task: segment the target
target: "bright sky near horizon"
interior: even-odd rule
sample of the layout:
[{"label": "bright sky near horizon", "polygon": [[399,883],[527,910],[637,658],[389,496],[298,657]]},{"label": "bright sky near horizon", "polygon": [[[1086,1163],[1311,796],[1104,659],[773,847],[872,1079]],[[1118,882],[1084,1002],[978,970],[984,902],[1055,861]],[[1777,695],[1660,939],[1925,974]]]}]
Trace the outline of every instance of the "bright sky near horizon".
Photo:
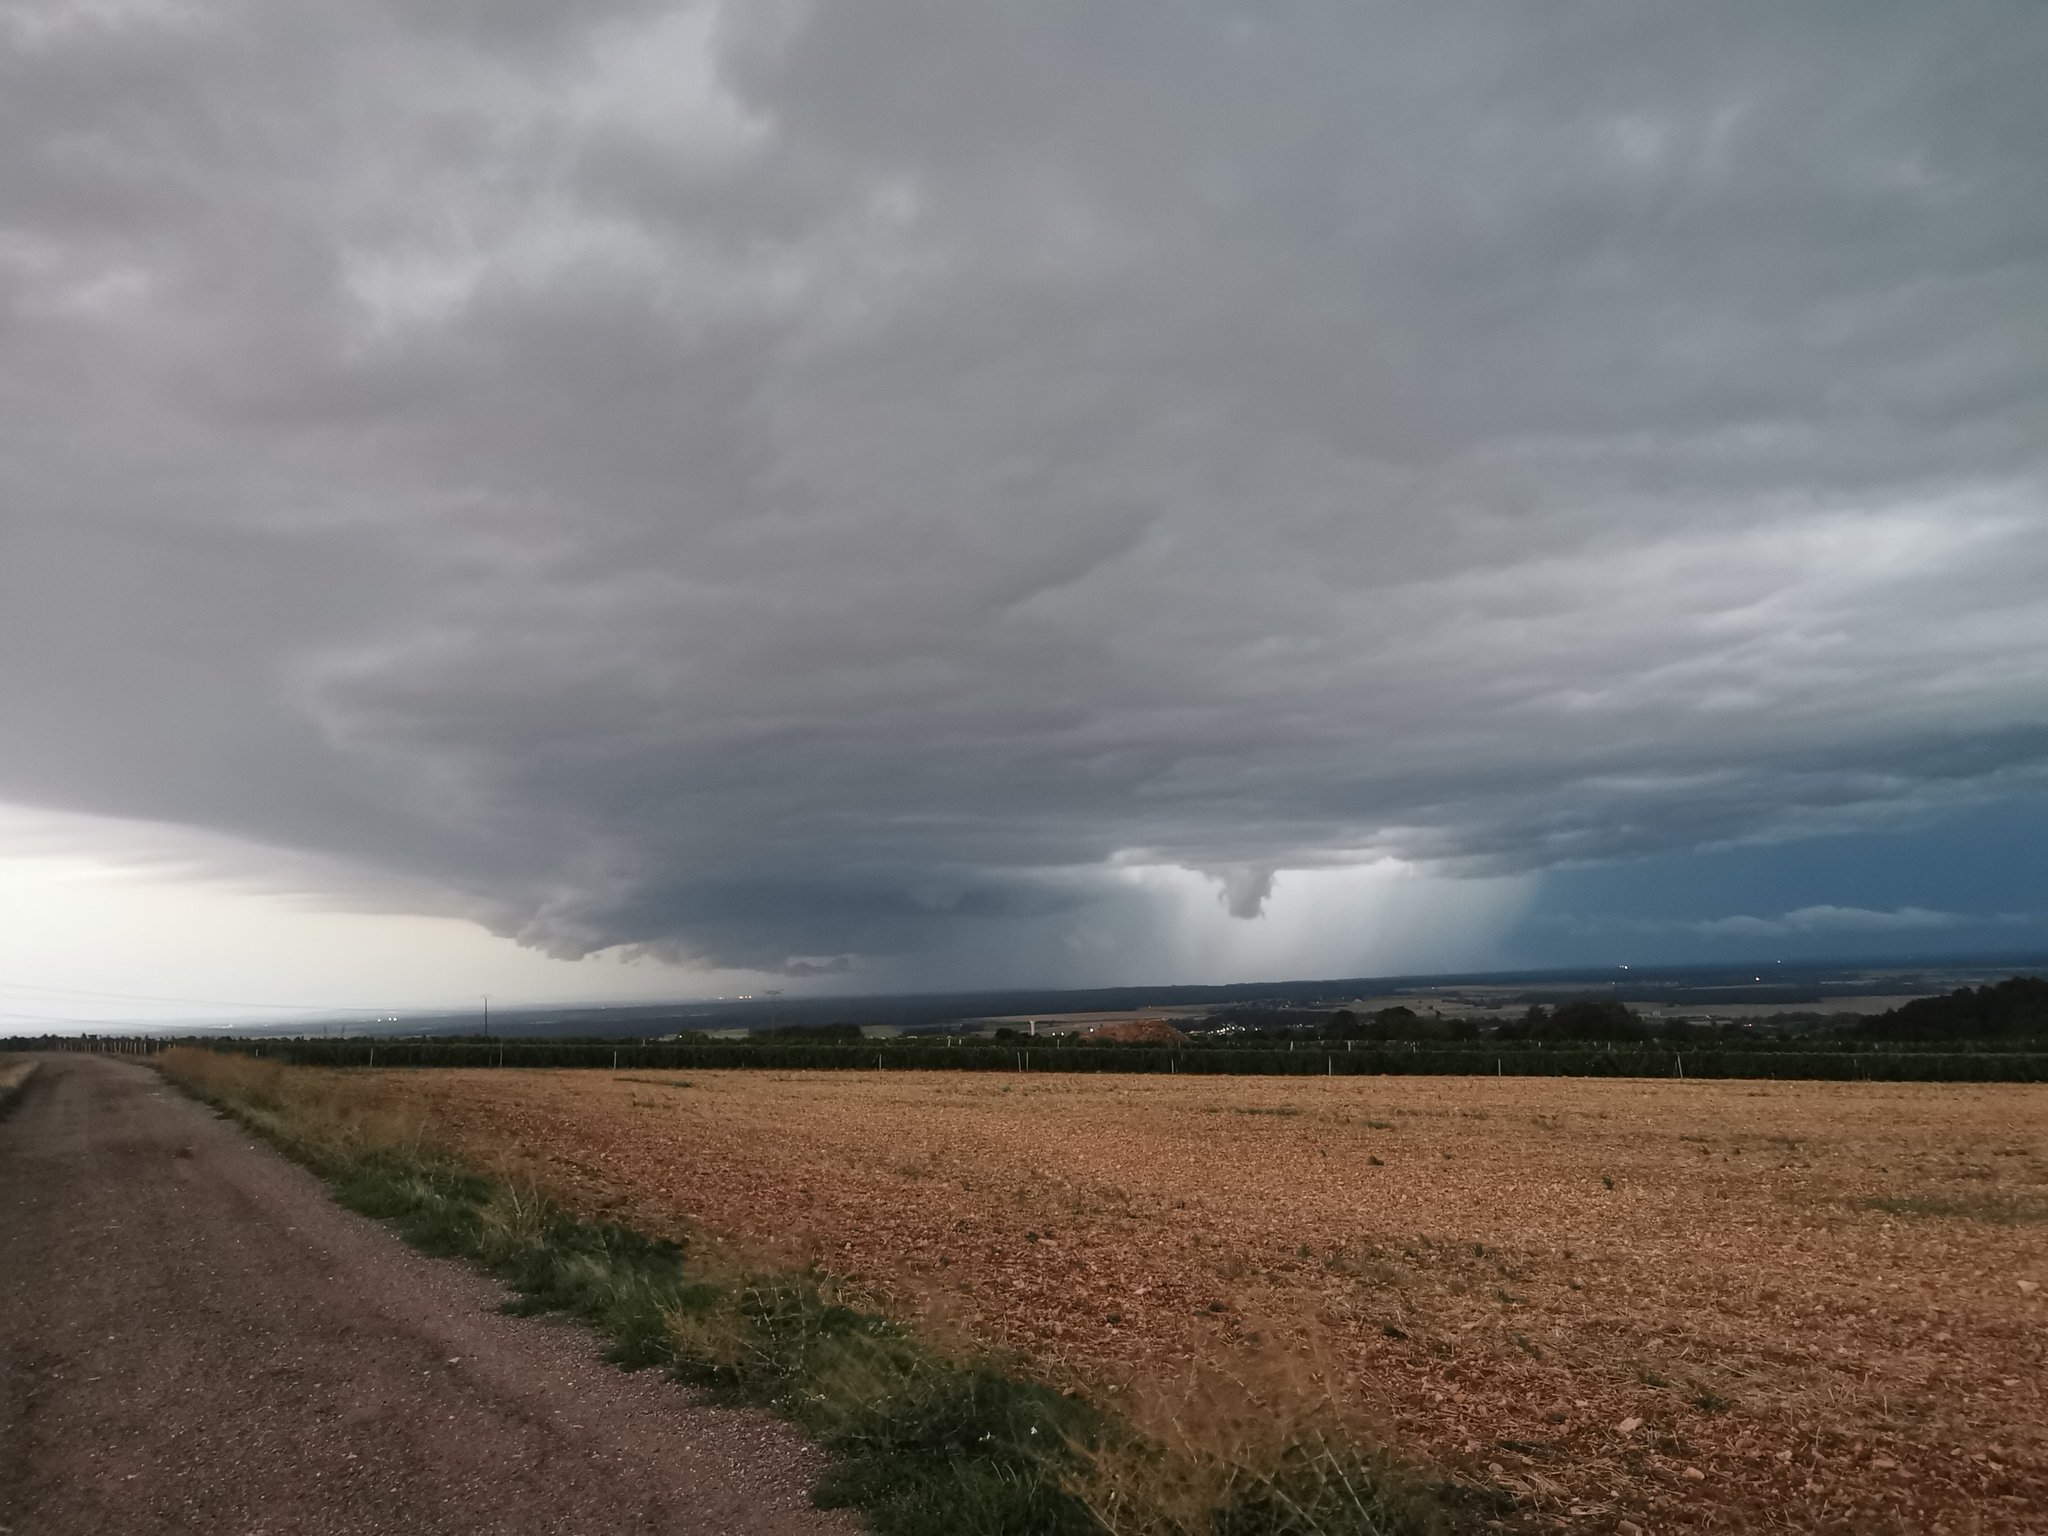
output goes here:
[{"label": "bright sky near horizon", "polygon": [[2018,0],[1941,7],[1651,3],[961,4],[601,0],[579,7],[207,0],[0,0],[0,1023],[172,1016],[181,1009],[456,1007],[483,991],[528,1001],[1226,979],[1506,966],[2048,950],[2048,11]]}]

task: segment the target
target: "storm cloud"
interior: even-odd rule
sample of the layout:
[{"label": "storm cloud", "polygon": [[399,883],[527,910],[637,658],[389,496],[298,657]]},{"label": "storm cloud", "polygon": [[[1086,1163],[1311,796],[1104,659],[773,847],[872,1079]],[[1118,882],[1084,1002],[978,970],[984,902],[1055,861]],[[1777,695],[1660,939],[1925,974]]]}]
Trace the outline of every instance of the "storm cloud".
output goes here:
[{"label": "storm cloud", "polygon": [[[332,876],[351,901],[465,916],[557,955],[620,947],[687,962],[818,974],[1021,953],[1050,980],[1176,919],[1159,872],[1184,871],[1239,921],[1328,871],[1421,869],[1492,904],[1521,877],[1560,864],[1837,831],[2040,791],[2048,753],[2048,21],[2036,5],[910,3],[351,4],[37,0],[0,10],[0,800],[214,832]],[[1770,922],[1854,928],[1819,908]]]}]

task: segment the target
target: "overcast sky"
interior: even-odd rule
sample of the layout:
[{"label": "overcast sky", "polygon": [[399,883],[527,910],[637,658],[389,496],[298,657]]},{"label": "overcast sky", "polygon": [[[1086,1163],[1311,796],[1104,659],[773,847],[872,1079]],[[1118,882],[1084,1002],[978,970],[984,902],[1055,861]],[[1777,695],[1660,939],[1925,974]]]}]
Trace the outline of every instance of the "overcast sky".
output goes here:
[{"label": "overcast sky", "polygon": [[497,991],[548,997],[1182,980],[1640,958],[2048,945],[2048,88],[2048,14],[2037,4],[1320,3],[528,0],[5,0],[0,9],[0,916],[0,1006],[29,1021],[159,997],[380,1007]]}]

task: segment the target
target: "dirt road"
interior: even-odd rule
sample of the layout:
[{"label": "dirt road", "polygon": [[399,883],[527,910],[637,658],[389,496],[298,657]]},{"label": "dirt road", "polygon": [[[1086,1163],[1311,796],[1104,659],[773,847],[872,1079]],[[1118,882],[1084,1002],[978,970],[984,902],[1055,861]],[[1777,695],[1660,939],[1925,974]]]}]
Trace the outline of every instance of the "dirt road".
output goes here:
[{"label": "dirt road", "polygon": [[774,1420],[700,1405],[652,1372],[630,1377],[599,1361],[591,1337],[569,1326],[499,1316],[500,1289],[464,1268],[419,1257],[377,1226],[332,1206],[317,1182],[136,1066],[88,1055],[50,1056],[0,1131],[0,1534],[30,1536],[93,1532],[370,1533],[511,1532],[848,1533],[854,1521],[810,1509],[805,1492],[820,1467],[814,1452]]}]

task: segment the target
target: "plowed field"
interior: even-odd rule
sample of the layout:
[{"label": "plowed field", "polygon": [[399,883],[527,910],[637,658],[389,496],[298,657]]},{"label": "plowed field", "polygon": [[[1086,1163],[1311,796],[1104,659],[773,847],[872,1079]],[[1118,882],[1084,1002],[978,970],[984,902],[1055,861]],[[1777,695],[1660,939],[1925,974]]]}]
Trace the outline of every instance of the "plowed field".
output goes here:
[{"label": "plowed field", "polygon": [[476,1155],[520,1161],[571,1202],[656,1226],[689,1223],[777,1255],[800,1251],[913,1307],[932,1303],[970,1331],[1105,1391],[1232,1351],[1319,1351],[1406,1451],[1515,1489],[1534,1524],[1589,1530],[2044,1531],[2048,1520],[2048,1090],[2029,1086],[1612,1082],[1559,1080],[1135,1078],[919,1074],[624,1074],[449,1071],[399,1075]]}]

